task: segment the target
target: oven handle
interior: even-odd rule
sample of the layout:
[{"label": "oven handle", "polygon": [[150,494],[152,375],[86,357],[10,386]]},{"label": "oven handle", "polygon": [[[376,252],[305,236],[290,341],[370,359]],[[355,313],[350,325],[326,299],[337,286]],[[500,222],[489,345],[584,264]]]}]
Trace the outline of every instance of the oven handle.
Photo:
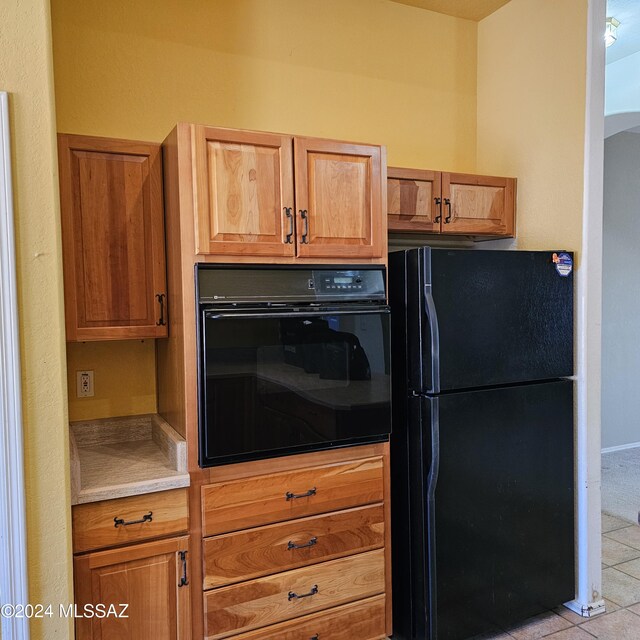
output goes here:
[{"label": "oven handle", "polygon": [[331,310],[307,312],[299,312],[290,310],[277,313],[265,313],[261,312],[245,313],[230,312],[226,313],[218,313],[211,311],[205,311],[205,317],[208,319],[224,319],[228,318],[239,319],[248,318],[271,319],[293,318],[316,317],[331,315],[358,315],[387,314],[391,313],[389,307],[381,307],[374,309],[342,310],[329,311]]}]

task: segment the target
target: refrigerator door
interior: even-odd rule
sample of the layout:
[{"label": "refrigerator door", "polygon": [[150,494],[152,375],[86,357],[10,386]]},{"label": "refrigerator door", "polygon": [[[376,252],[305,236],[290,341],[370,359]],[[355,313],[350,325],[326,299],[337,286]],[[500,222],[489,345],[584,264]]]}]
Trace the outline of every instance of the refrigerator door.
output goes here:
[{"label": "refrigerator door", "polygon": [[411,385],[414,390],[430,393],[567,377],[573,375],[573,284],[572,255],[564,252],[457,250],[423,248],[407,253],[407,305],[420,303],[420,308],[408,315],[408,343],[422,347],[411,350],[415,353],[411,366]]},{"label": "refrigerator door", "polygon": [[426,494],[433,497],[434,506],[425,501],[427,518],[434,518],[435,530],[427,547],[435,558],[435,569],[431,569],[436,586],[437,601],[435,614],[430,615],[438,630],[431,640],[458,640],[506,626],[559,605],[574,598],[574,522],[573,386],[569,380],[458,393],[423,398],[422,427],[431,431],[428,441],[437,443],[437,454],[427,453],[432,471]]}]

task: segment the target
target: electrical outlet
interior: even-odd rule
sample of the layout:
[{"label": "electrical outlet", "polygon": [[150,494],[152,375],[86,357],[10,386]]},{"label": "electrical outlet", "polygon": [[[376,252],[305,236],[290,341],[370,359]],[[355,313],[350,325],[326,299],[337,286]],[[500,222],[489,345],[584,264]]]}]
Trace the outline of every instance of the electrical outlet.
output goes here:
[{"label": "electrical outlet", "polygon": [[94,373],[91,369],[86,371],[77,371],[77,397],[94,397]]}]

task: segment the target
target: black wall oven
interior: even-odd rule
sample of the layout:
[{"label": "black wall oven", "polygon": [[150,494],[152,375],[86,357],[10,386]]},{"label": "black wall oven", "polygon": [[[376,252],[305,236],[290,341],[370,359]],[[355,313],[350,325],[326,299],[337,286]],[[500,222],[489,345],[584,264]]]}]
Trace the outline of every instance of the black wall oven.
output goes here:
[{"label": "black wall oven", "polygon": [[386,304],[385,271],[380,267],[244,267],[199,264],[196,268],[197,294],[199,309],[199,403],[200,463],[202,467],[309,451],[386,440],[391,430],[390,401],[390,312]]}]

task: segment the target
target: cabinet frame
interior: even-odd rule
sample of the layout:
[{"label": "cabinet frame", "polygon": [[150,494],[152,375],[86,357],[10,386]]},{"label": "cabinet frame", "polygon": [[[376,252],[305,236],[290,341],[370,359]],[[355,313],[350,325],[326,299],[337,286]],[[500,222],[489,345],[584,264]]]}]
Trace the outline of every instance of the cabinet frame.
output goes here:
[{"label": "cabinet frame", "polygon": [[[64,287],[66,331],[66,341],[78,341],[136,339],[166,337],[168,333],[166,298],[166,275],[163,198],[162,187],[162,158],[160,145],[152,143],[60,133],[58,139]],[[122,155],[147,158],[148,166],[144,191],[141,195],[146,216],[143,231],[151,248],[147,258],[145,275],[151,269],[151,289],[146,291],[147,315],[146,322],[135,324],[124,321],[85,321],[82,309],[86,311],[83,254],[85,250],[81,225],[81,203],[79,186],[74,183],[73,154],[76,151],[117,156]],[[108,255],[109,247],[93,247],[96,263]]]},{"label": "cabinet frame", "polygon": [[[190,573],[187,568],[187,583],[179,587],[184,571],[184,561],[189,566],[190,555],[189,536],[181,536],[174,538],[132,545],[104,551],[98,551],[76,556],[74,560],[74,574],[76,605],[79,612],[87,604],[97,604],[100,597],[94,571],[110,567],[142,560],[152,561],[154,557],[158,557],[170,554],[175,554],[175,570],[171,576],[174,580],[176,611],[168,613],[171,623],[171,628],[175,628],[175,633],[171,637],[177,640],[191,640],[191,588]],[[99,619],[78,617],[76,621],[76,640],[101,640],[102,636],[99,626]],[[181,552],[186,552],[185,561],[181,559]]]},{"label": "cabinet frame", "polygon": [[[481,238],[515,237],[515,216],[516,178],[445,172],[429,170],[388,167],[388,180],[400,180],[430,182],[432,186],[432,194],[430,206],[430,220],[422,220],[425,216],[412,211],[390,212],[388,207],[388,232],[413,233],[429,233],[452,236],[459,235]],[[502,190],[503,197],[501,215],[497,218],[490,219],[479,217],[464,218],[462,207],[455,199],[454,190],[460,186],[496,188]]]},{"label": "cabinet frame", "polygon": [[[384,249],[382,241],[383,227],[382,194],[380,186],[383,180],[382,169],[383,154],[380,146],[343,142],[318,138],[294,137],[295,188],[297,219],[297,256],[305,258],[382,258]],[[362,203],[364,219],[360,221],[364,234],[361,238],[341,236],[322,236],[317,232],[318,222],[323,213],[315,208],[315,185],[313,168],[309,158],[313,154],[321,154],[343,159],[349,157],[365,160],[366,184],[366,191],[362,194],[364,199]],[[334,229],[339,232],[347,231],[340,226],[340,221],[333,219]]]},{"label": "cabinet frame", "polygon": [[[292,137],[278,134],[219,128],[194,124],[192,132],[193,153],[194,217],[196,245],[196,255],[208,255],[295,256],[295,221],[294,210]],[[267,148],[278,150],[279,166],[279,179],[280,199],[274,212],[275,230],[272,236],[266,236],[264,240],[215,239],[215,227],[214,204],[211,198],[215,193],[217,185],[211,183],[208,149],[208,141],[221,142],[239,146]],[[290,232],[292,242],[285,242]],[[288,208],[291,217],[286,216]],[[221,217],[224,212],[218,212]]]}]

